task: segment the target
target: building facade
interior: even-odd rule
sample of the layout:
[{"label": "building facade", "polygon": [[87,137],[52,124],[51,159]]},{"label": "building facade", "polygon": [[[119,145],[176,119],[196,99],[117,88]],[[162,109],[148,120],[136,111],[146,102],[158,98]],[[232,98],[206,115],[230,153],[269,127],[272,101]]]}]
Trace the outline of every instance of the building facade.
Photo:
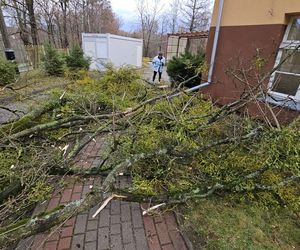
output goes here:
[{"label": "building facade", "polygon": [[300,114],[300,0],[215,0],[206,53],[207,61],[211,69],[209,86],[203,89],[217,104],[224,105],[236,100],[261,80],[265,95],[258,96],[244,111],[256,117],[266,116],[272,121],[274,114],[281,123],[286,123],[291,121]]}]

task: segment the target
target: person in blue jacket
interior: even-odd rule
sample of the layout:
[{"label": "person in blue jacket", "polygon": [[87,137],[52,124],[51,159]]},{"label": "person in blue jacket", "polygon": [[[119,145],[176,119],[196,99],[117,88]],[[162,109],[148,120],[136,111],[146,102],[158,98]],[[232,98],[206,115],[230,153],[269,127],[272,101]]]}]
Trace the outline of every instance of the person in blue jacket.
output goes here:
[{"label": "person in blue jacket", "polygon": [[164,58],[162,53],[161,52],[157,55],[159,56],[155,56],[152,61],[152,64],[154,72],[152,81],[154,82],[156,77],[157,73],[159,74],[159,83],[161,80],[162,75],[164,64],[165,66],[165,58]]}]

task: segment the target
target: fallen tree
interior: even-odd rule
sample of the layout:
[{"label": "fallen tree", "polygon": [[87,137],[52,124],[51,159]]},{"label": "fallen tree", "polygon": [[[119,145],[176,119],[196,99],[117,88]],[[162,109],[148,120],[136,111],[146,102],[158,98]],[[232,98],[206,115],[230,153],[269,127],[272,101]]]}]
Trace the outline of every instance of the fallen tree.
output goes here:
[{"label": "fallen tree", "polygon": [[[64,93],[54,96],[50,110],[47,104],[33,112],[34,116],[29,119],[20,126],[14,127],[17,122],[0,127],[4,136],[0,139],[1,153],[5,161],[0,169],[3,173],[0,184],[4,202],[0,210],[1,218],[7,218],[1,221],[0,245],[8,246],[23,238],[44,231],[93,206],[102,202],[101,194],[113,191],[126,197],[128,201],[145,201],[149,200],[171,204],[183,203],[191,199],[202,199],[215,194],[232,196],[238,199],[241,195],[250,201],[255,200],[270,204],[277,200],[293,209],[298,209],[299,199],[298,195],[299,189],[299,129],[295,129],[300,120],[280,130],[265,126],[245,117],[238,116],[234,113],[259,94],[260,88],[254,86],[251,94],[244,94],[240,100],[219,109],[204,99],[200,93],[188,93],[180,88],[164,92],[153,88],[149,89],[141,83],[139,78],[128,69],[122,69],[118,71],[110,70],[99,80],[88,78],[78,82]],[[16,223],[12,223],[14,210],[9,212],[5,209],[8,205],[19,210],[24,214],[25,206],[21,210],[17,201],[13,206],[6,204],[8,196],[14,197],[13,193],[7,192],[3,187],[22,180],[21,187],[27,187],[18,201],[22,199],[32,204],[46,198],[48,194],[32,201],[27,197],[35,190],[39,178],[46,182],[51,175],[63,175],[65,174],[81,176],[88,175],[105,175],[105,181],[100,185],[95,185],[86,198],[57,208],[45,214],[41,214],[33,218],[23,218]],[[96,138],[101,133],[105,133],[109,146],[108,152],[101,152],[105,163],[90,170],[79,170],[73,167],[73,161],[83,147]],[[113,187],[116,177],[121,173],[127,173],[133,177],[133,187],[129,190],[117,190]],[[33,179],[38,169],[41,176]],[[15,171],[16,167],[20,172]]]}]

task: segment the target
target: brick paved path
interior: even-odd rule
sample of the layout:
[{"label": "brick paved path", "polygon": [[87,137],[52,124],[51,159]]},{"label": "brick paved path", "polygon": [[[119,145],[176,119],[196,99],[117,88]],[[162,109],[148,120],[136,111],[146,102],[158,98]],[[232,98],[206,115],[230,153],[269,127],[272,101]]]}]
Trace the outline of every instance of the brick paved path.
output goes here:
[{"label": "brick paved path", "polygon": [[[103,250],[107,249],[116,250],[183,250],[187,249],[179,231],[173,214],[169,213],[163,216],[150,217],[149,215],[142,217],[142,209],[147,208],[145,204],[142,208],[139,203],[113,200],[101,212],[96,218],[92,218],[93,213],[100,207],[100,204],[93,208],[70,219],[47,233],[36,235],[20,242],[16,250],[33,249],[56,250],[68,249]],[[63,185],[55,190],[50,200],[39,205],[35,209],[34,214],[50,210],[60,205],[83,198],[91,189],[96,182],[101,182],[101,178],[94,178],[78,179],[78,177],[69,177],[64,179]],[[98,154],[104,139],[98,138],[96,143],[92,142],[84,148],[77,160],[76,166],[80,168],[87,168],[98,165],[101,161]],[[131,186],[131,181],[129,177],[122,176],[118,180],[116,184],[119,188],[125,188]]]}]

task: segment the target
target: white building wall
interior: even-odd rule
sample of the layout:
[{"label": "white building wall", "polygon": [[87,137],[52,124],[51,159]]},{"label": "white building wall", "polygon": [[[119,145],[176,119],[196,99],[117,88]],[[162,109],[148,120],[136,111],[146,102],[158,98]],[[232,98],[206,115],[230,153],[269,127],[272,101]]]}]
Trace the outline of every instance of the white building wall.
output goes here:
[{"label": "white building wall", "polygon": [[136,67],[142,67],[142,55],[143,41],[139,39],[130,38],[108,34],[95,34],[83,33],[82,36],[83,45],[83,50],[86,56],[91,57],[92,63],[90,68],[93,70],[100,70],[104,69],[103,64],[110,62],[115,66],[118,67],[125,65],[130,65]]}]

